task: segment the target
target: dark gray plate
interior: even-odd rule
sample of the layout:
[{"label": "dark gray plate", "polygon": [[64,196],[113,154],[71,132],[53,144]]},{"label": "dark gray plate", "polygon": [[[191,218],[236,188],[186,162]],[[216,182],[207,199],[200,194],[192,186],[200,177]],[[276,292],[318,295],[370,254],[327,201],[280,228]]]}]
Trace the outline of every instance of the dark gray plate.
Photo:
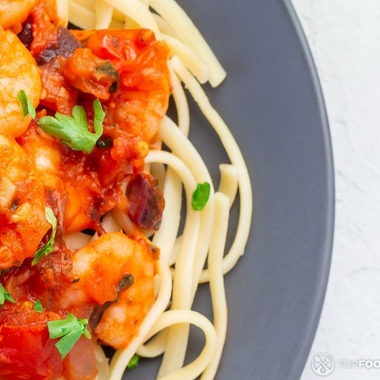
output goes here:
[{"label": "dark gray plate", "polygon": [[[252,177],[254,197],[254,214],[251,236],[245,254],[231,273],[225,277],[229,307],[229,327],[227,340],[217,380],[294,380],[300,377],[315,334],[324,297],[330,264],[333,230],[334,199],[332,154],[327,120],[321,91],[311,55],[290,1],[280,0],[224,0],[192,1],[178,0],[201,30],[228,72],[227,80],[218,88],[208,91],[211,100],[230,126],[245,156]],[[205,121],[195,108],[193,118],[193,136],[203,154],[216,172],[216,163],[224,157],[213,134],[196,127]],[[138,369],[125,375],[125,379],[144,380],[154,379],[158,361],[142,361]],[[203,287],[195,306],[210,314],[207,304],[207,287]],[[197,343],[192,342],[191,350],[196,349]]]}]

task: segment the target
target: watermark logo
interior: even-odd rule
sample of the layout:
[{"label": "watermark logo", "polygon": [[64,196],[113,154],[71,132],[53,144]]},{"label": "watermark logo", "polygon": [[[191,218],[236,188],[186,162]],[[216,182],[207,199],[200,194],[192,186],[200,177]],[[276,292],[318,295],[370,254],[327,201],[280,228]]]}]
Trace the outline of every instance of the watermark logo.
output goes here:
[{"label": "watermark logo", "polygon": [[333,358],[330,354],[326,353],[317,353],[312,359],[312,364],[311,362],[312,369],[317,375],[322,376],[327,376],[333,372],[335,365],[335,363]]},{"label": "watermark logo", "polygon": [[364,369],[380,369],[380,361],[378,358],[377,360],[373,359],[343,359],[339,359],[338,361],[338,365],[340,368],[349,369],[353,368]]}]

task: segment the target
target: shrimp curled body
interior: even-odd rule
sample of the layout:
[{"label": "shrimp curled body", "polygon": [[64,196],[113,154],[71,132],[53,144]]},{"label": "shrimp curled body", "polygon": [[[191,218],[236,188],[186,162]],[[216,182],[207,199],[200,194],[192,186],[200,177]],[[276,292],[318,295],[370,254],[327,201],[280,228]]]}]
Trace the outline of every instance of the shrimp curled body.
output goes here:
[{"label": "shrimp curled body", "polygon": [[45,212],[45,197],[44,188],[35,170],[33,162],[16,142],[12,137],[0,135],[0,149],[1,153],[0,158],[0,269],[5,269],[15,265],[19,265],[27,257],[33,256],[42,238],[50,228],[50,224],[46,221]]},{"label": "shrimp curled body", "polygon": [[31,120],[30,116],[23,117],[21,107],[17,97],[18,93],[23,89],[31,100],[34,107],[38,106],[41,90],[41,78],[35,61],[30,53],[13,32],[0,30],[0,134],[15,137],[20,136],[27,128]]},{"label": "shrimp curled body", "polygon": [[95,327],[95,338],[103,343],[110,345],[116,348],[125,348],[138,333],[139,326],[149,310],[155,299],[154,290],[154,279],[156,262],[154,256],[147,246],[129,238],[121,232],[103,234],[99,239],[78,250],[73,256],[73,268],[71,274],[73,283],[61,298],[66,304],[61,306],[67,309],[71,309],[77,304],[84,304],[89,303],[103,306],[94,310],[94,318],[99,310],[101,317]]}]

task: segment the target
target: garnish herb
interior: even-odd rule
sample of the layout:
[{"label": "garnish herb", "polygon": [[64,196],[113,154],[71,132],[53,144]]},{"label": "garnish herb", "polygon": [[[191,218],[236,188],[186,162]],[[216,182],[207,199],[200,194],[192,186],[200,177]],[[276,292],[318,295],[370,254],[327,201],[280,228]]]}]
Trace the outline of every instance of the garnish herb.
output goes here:
[{"label": "garnish herb", "polygon": [[36,112],[30,99],[27,95],[24,90],[22,90],[18,93],[17,97],[22,109],[22,115],[24,119],[28,114],[33,118],[37,117],[36,116]]},{"label": "garnish herb", "polygon": [[121,291],[126,289],[133,285],[134,281],[134,277],[132,274],[128,273],[124,274],[118,285],[118,293],[122,292]]},{"label": "garnish herb", "polygon": [[34,310],[38,313],[43,313],[44,310],[42,305],[40,301],[38,299],[34,304]]},{"label": "garnish herb", "polygon": [[38,124],[42,130],[55,137],[62,139],[68,146],[74,150],[78,150],[90,153],[94,147],[97,141],[103,132],[103,127],[102,125],[105,115],[100,102],[97,98],[93,103],[94,113],[94,128],[95,132],[93,133],[88,130],[88,123],[86,114],[83,107],[78,105],[74,106],[72,112],[72,116],[64,115],[57,112],[54,117],[50,116],[43,116],[38,122]]},{"label": "garnish herb", "polygon": [[49,338],[53,339],[60,338],[55,345],[60,353],[63,360],[72,348],[83,334],[87,339],[91,339],[91,334],[87,328],[88,323],[87,319],[82,319],[78,320],[72,313],[68,313],[66,319],[50,321],[47,322],[49,334]]},{"label": "garnish herb", "polygon": [[101,305],[96,305],[90,317],[89,321],[90,327],[94,328],[98,325],[103,316],[105,312],[114,302],[119,300],[120,293],[128,288],[133,285],[134,281],[134,278],[132,274],[128,273],[125,273],[119,283],[117,289],[118,294],[117,295],[116,299],[108,301]]},{"label": "garnish herb", "polygon": [[114,81],[109,88],[109,92],[112,93],[116,92],[119,86],[119,81],[120,79],[119,74],[116,69],[112,66],[110,62],[106,62],[106,63],[96,68],[96,71],[102,74],[104,74],[114,78],[115,79]]},{"label": "garnish herb", "polygon": [[2,284],[0,282],[0,308],[4,305],[5,301],[11,302],[11,303],[15,304],[17,301],[14,300],[11,296],[6,290]]},{"label": "garnish herb", "polygon": [[136,354],[134,354],[134,355],[130,360],[127,366],[127,370],[132,370],[136,368],[138,366],[139,362],[140,356]]},{"label": "garnish herb", "polygon": [[54,241],[56,233],[57,227],[57,220],[52,209],[49,207],[45,207],[45,214],[47,221],[51,224],[52,228],[51,234],[49,239],[47,243],[42,247],[38,250],[36,252],[32,261],[32,266],[33,266],[39,262],[43,257],[48,255],[53,249]]},{"label": "garnish herb", "polygon": [[191,205],[192,209],[196,211],[202,211],[205,206],[206,205],[210,195],[211,185],[207,182],[203,182],[205,183],[198,183],[197,187],[192,196]]}]

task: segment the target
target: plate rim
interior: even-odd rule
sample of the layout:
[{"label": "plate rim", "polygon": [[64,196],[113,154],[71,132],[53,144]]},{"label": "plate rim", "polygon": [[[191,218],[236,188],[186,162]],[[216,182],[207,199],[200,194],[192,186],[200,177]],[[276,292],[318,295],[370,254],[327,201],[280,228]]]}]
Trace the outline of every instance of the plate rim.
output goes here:
[{"label": "plate rim", "polygon": [[314,57],[304,30],[296,10],[291,0],[284,0],[283,2],[290,20],[296,33],[303,54],[306,61],[316,98],[316,104],[319,111],[320,123],[325,149],[326,181],[327,197],[326,202],[327,206],[325,236],[325,243],[320,248],[322,261],[319,270],[320,281],[314,291],[314,310],[312,314],[314,318],[310,318],[308,324],[309,328],[305,332],[308,336],[305,337],[303,347],[299,350],[305,353],[302,360],[298,360],[295,371],[300,379],[312,348],[321,318],[324,304],[328,289],[333,251],[335,226],[335,184],[334,161],[332,139],[326,103],[319,74]]}]

